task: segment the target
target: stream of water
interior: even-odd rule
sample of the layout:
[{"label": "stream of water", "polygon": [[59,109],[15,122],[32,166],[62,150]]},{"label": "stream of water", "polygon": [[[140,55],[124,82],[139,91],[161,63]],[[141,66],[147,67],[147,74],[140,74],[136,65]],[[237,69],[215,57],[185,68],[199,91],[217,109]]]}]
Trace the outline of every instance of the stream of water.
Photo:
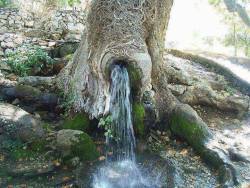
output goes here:
[{"label": "stream of water", "polygon": [[112,156],[108,156],[105,165],[99,168],[98,172],[95,172],[92,186],[95,188],[155,188],[159,186],[153,184],[158,184],[156,180],[152,181],[146,174],[143,174],[139,166],[137,165],[135,157],[135,145],[136,145],[132,121],[132,109],[130,99],[130,89],[129,76],[126,67],[117,65],[113,67],[111,75],[110,106],[110,112],[112,119],[112,123],[111,127],[112,133],[112,137],[107,137],[106,142],[108,149],[107,153],[112,153]]}]

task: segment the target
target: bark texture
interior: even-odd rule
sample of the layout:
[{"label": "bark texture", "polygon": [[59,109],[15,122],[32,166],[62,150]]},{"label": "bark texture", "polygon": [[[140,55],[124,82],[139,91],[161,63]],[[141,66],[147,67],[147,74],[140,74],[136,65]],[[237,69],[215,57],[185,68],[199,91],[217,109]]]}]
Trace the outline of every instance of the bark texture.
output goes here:
[{"label": "bark texture", "polygon": [[57,82],[59,87],[63,89],[66,95],[71,96],[74,102],[73,106],[75,110],[79,111],[83,110],[91,115],[91,117],[99,117],[107,112],[109,108],[109,88],[110,78],[109,74],[112,64],[117,63],[126,64],[129,70],[130,77],[133,77],[132,85],[141,85],[135,94],[139,98],[146,92],[152,89],[152,78],[157,79],[153,82],[158,83],[160,78],[158,74],[161,69],[161,65],[163,61],[164,43],[165,33],[173,0],[93,0],[90,7],[87,20],[87,26],[84,32],[80,46],[75,54],[74,58],[61,73]]}]

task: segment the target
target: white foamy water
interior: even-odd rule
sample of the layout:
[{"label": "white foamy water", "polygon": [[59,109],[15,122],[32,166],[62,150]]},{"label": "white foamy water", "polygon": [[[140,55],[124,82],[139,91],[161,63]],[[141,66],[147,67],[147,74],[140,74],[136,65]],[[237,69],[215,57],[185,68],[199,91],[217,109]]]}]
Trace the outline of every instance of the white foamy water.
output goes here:
[{"label": "white foamy water", "polygon": [[93,176],[93,180],[92,187],[95,188],[156,188],[161,186],[156,179],[152,180],[147,174],[143,174],[140,168],[136,163],[135,158],[135,139],[132,122],[132,109],[130,99],[130,89],[129,76],[127,70],[124,66],[115,65],[112,70],[111,76],[110,105],[110,112],[112,119],[112,123],[110,127],[112,131],[112,137],[106,137],[106,143],[108,148],[108,152],[114,154],[108,158],[105,165],[99,168],[97,172]]}]

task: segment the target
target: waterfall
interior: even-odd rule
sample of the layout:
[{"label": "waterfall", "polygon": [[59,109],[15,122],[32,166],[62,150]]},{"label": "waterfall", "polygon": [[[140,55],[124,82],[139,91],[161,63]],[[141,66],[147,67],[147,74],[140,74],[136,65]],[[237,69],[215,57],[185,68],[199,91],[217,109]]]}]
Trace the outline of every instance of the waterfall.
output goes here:
[{"label": "waterfall", "polygon": [[105,164],[97,170],[93,177],[92,187],[97,188],[154,188],[159,186],[154,185],[157,181],[152,182],[149,177],[144,177],[140,169],[136,163],[135,158],[135,139],[132,122],[132,109],[130,99],[130,89],[129,76],[126,67],[119,65],[114,65],[111,74],[110,104],[110,112],[112,120],[110,127],[111,135],[106,136],[106,144],[108,148],[107,153],[112,153],[112,155],[108,157]]},{"label": "waterfall", "polygon": [[132,122],[132,115],[131,117],[132,110],[130,100],[130,87],[129,78],[127,70],[124,66],[115,65],[112,70],[111,77],[111,88],[110,111],[112,122],[111,129],[113,138],[107,137],[107,143],[108,147],[114,156],[118,160],[124,160],[128,159],[133,160],[135,159],[134,148],[135,150],[135,140]]}]

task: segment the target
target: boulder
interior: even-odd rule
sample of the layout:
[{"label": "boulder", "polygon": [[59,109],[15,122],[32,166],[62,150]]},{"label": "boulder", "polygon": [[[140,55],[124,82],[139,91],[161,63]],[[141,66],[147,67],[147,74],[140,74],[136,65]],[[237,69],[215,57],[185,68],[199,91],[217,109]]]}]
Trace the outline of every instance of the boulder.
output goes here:
[{"label": "boulder", "polygon": [[75,157],[79,157],[82,160],[89,161],[97,159],[99,155],[95,145],[93,141],[90,136],[82,131],[77,130],[63,129],[58,132],[57,135],[56,141],[57,149],[62,153],[63,157],[71,158]]},{"label": "boulder", "polygon": [[21,139],[22,141],[27,142],[41,138],[44,136],[44,132],[41,125],[41,122],[36,118],[32,115],[25,111],[20,108],[10,104],[4,103],[0,103],[0,126],[3,130],[3,134],[10,136],[11,136],[11,138]]}]

